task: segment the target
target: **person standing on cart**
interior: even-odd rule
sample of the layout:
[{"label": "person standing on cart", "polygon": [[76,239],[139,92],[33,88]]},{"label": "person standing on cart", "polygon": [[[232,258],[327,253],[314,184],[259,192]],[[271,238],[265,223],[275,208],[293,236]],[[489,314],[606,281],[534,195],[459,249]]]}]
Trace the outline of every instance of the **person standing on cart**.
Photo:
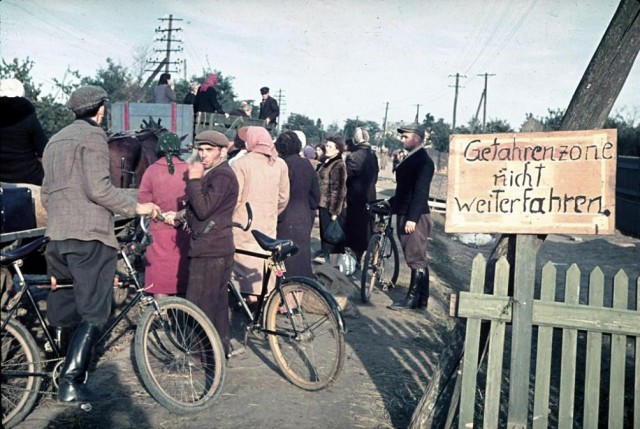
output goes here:
[{"label": "person standing on cart", "polygon": [[49,275],[59,279],[72,280],[74,288],[51,290],[47,300],[47,316],[51,325],[55,326],[57,337],[77,326],[69,345],[61,372],[57,399],[58,403],[73,404],[96,401],[105,398],[88,389],[84,383],[95,343],[111,312],[113,285],[116,269],[118,244],[114,232],[114,213],[131,217],[137,214],[155,216],[160,213],[159,207],[153,203],[139,204],[132,196],[112,185],[110,178],[107,136],[100,124],[105,115],[106,91],[99,86],[83,86],[72,93],[66,106],[75,114],[76,120],[53,136],[45,149],[43,157],[44,179],[41,191],[41,200],[48,213],[47,235],[50,239],[45,252]]}]

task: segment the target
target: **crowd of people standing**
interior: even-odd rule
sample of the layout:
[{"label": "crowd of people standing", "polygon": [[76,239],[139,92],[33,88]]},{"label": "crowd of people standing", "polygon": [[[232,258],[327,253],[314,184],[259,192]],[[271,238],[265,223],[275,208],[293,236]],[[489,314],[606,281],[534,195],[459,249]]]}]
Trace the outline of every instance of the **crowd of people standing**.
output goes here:
[{"label": "crowd of people standing", "polygon": [[[165,130],[158,136],[157,161],[146,170],[140,182],[137,201],[110,183],[107,136],[100,126],[105,114],[107,94],[101,87],[85,86],[73,92],[67,105],[77,119],[52,137],[46,145],[32,118],[33,112],[25,102],[24,115],[6,127],[16,134],[28,126],[36,130],[28,151],[43,158],[30,171],[31,183],[42,184],[42,202],[50,214],[46,233],[51,239],[45,254],[50,276],[73,278],[77,288],[52,291],[48,299],[48,317],[52,325],[69,336],[68,356],[60,376],[59,402],[70,403],[96,400],[95,392],[88,391],[83,382],[91,357],[92,348],[110,313],[113,279],[115,275],[117,242],[114,233],[113,214],[145,215],[152,219],[150,230],[155,240],[147,249],[145,283],[157,299],[180,294],[200,307],[212,321],[221,337],[228,358],[231,353],[227,283],[233,274],[249,305],[257,301],[266,267],[264,260],[234,253],[236,248],[260,252],[251,233],[232,227],[234,223],[247,224],[247,202],[253,211],[253,228],[271,237],[294,240],[300,252],[286,261],[287,275],[312,277],[311,234],[317,216],[324,261],[337,268],[340,256],[350,247],[359,263],[372,233],[365,205],[375,200],[379,163],[366,129],[358,128],[346,142],[342,136],[331,136],[315,147],[308,145],[302,131],[284,131],[274,140],[267,128],[276,124],[279,111],[266,86],[262,88],[261,115],[267,127],[248,126],[239,129],[233,143],[222,133],[207,129],[195,135],[196,160],[187,162],[180,158],[180,137]],[[426,306],[429,294],[429,277],[426,255],[427,238],[433,225],[429,215],[428,198],[434,164],[422,146],[425,131],[417,124],[398,129],[407,155],[394,166],[397,179],[396,195],[389,201],[397,218],[397,232],[412,276],[406,300],[392,307],[398,310]],[[203,85],[192,87],[191,97],[196,108],[223,114],[215,90],[217,75],[211,75]],[[163,75],[155,91],[156,100],[176,101],[170,75]],[[2,83],[0,102],[20,103],[23,92],[12,82]],[[345,237],[339,241],[327,239],[327,231],[338,224]],[[9,90],[16,100],[5,100]]]}]

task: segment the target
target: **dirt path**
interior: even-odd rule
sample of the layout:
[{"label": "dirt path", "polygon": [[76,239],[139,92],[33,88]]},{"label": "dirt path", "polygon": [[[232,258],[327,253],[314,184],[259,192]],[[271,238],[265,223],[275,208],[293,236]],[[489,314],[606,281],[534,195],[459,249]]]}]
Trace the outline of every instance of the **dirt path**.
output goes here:
[{"label": "dirt path", "polygon": [[[180,416],[171,414],[152,399],[141,385],[133,367],[130,349],[131,335],[125,336],[117,345],[120,351],[111,350],[102,358],[89,383],[113,394],[112,400],[94,406],[91,412],[62,408],[55,405],[50,395],[46,395],[19,428],[193,428],[200,427],[225,429],[246,427],[285,428],[405,428],[437,363],[438,354],[444,346],[453,323],[447,314],[450,293],[468,289],[472,258],[479,252],[487,256],[491,250],[491,244],[475,250],[443,232],[443,216],[435,215],[436,227],[430,242],[431,280],[432,295],[429,314],[415,312],[397,313],[386,308],[391,302],[402,298],[408,282],[408,269],[402,264],[399,283],[402,287],[389,293],[375,292],[369,305],[357,304],[361,317],[347,319],[347,358],[342,375],[331,387],[319,392],[306,392],[292,385],[281,376],[273,360],[266,340],[250,339],[247,352],[229,361],[226,381],[221,395],[211,409],[196,415]],[[608,277],[622,267],[634,281],[640,273],[640,240],[617,235],[610,237],[578,237],[550,236],[539,253],[539,266],[552,259],[560,270],[575,262],[586,271],[599,264]],[[394,185],[388,170],[382,172],[379,184],[379,197],[390,197]]]}]

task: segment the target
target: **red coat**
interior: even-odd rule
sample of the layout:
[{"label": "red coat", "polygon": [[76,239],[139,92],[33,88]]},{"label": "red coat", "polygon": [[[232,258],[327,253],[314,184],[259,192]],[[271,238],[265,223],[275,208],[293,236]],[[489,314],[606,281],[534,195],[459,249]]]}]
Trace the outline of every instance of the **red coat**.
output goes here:
[{"label": "red coat", "polygon": [[[188,280],[188,261],[187,256],[189,245],[189,236],[183,229],[172,227],[161,222],[152,221],[150,229],[154,242],[147,248],[146,254],[147,264],[145,271],[145,283],[150,293],[176,294],[185,292]],[[188,164],[174,156],[173,161],[175,170],[173,175],[169,174],[166,159],[163,157],[150,166],[145,172],[141,181],[138,194],[138,201],[142,203],[153,202],[159,206],[163,212],[170,211],[178,211],[184,208],[183,198],[185,194]]]}]

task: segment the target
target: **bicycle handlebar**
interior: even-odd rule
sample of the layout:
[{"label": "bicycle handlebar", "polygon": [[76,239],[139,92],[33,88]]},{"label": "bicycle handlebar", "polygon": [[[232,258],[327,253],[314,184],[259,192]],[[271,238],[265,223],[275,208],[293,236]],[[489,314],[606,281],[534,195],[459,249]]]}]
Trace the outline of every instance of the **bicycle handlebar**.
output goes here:
[{"label": "bicycle handlebar", "polygon": [[237,222],[233,222],[233,227],[235,227],[239,228],[244,231],[248,231],[252,223],[253,218],[252,211],[251,207],[249,202],[246,202],[245,205],[247,212],[248,217],[246,227],[241,224]]}]

